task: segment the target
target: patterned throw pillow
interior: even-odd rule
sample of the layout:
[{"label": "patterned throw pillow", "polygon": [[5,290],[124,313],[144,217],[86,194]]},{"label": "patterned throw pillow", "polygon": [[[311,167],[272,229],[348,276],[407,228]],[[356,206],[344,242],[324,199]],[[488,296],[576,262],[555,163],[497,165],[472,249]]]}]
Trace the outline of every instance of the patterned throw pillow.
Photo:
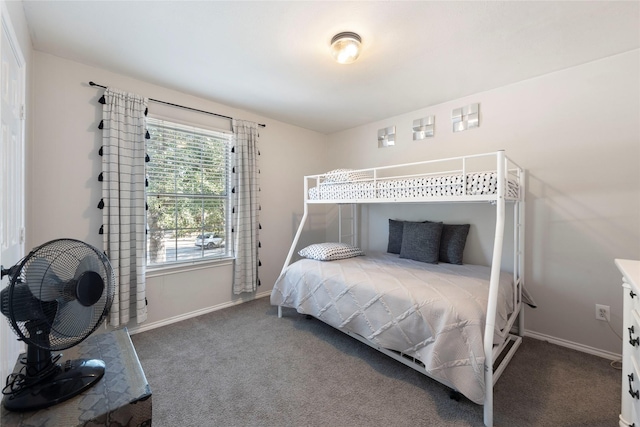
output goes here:
[{"label": "patterned throw pillow", "polygon": [[336,169],[326,173],[325,176],[324,183],[340,183],[356,181],[368,180],[373,179],[373,174],[369,171],[357,171],[350,169]]},{"label": "patterned throw pillow", "polygon": [[310,245],[299,251],[298,254],[303,257],[316,260],[325,261],[344,259],[364,255],[364,252],[359,248],[343,243],[320,243]]}]

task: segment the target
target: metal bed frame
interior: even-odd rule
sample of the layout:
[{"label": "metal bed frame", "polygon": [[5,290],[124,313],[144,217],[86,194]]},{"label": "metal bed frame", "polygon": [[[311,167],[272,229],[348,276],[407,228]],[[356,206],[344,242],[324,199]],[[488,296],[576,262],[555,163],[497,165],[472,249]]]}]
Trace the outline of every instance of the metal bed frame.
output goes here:
[{"label": "metal bed frame", "polygon": [[[367,172],[372,174],[371,181],[375,184],[378,180],[438,176],[449,174],[462,174],[463,183],[461,195],[391,198],[378,197],[362,199],[334,200],[309,200],[309,184],[321,185],[327,174],[304,176],[304,212],[281,273],[289,266],[306,222],[310,204],[327,204],[350,205],[378,203],[451,203],[490,202],[496,207],[496,221],[486,321],[483,342],[485,358],[484,369],[485,390],[484,407],[484,425],[493,426],[493,387],[520,345],[524,334],[524,308],[522,302],[522,294],[524,283],[524,213],[525,171],[501,151],[496,152],[359,170],[354,172]],[[514,203],[513,237],[514,241],[513,273],[514,283],[514,311],[509,317],[506,330],[512,331],[518,319],[516,334],[507,334],[505,340],[497,346],[493,344],[499,282],[504,236],[506,203]],[[482,171],[472,169],[470,163],[480,160],[485,166],[488,159],[496,168],[490,172],[497,172],[497,187],[495,194],[479,195],[467,195],[466,186],[467,174]],[[417,359],[382,347],[359,335],[346,330],[338,329],[394,359],[432,378]],[[339,208],[339,230],[340,240],[347,235],[355,245],[358,239],[358,225],[356,209],[352,210],[350,233],[346,235],[342,229],[342,212]],[[508,180],[517,183],[518,188],[517,195],[508,195],[507,188]],[[425,168],[423,172],[390,176],[398,171],[418,168]],[[443,170],[442,167],[453,163],[458,165],[451,170]],[[282,306],[278,306],[278,317],[282,317]],[[444,384],[455,390],[453,384]]]}]

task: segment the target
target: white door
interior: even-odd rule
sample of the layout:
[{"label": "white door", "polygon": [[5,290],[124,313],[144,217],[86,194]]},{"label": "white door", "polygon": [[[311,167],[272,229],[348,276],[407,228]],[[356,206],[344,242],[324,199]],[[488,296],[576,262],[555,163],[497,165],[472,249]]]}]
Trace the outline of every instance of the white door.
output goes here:
[{"label": "white door", "polygon": [[[3,3],[1,13],[0,78],[0,262],[6,269],[18,263],[24,254],[24,202],[25,178],[24,119],[25,67],[24,60],[12,28],[6,8]],[[4,385],[7,375],[12,371],[18,354],[23,351],[21,343],[17,341],[17,336],[11,329],[5,317],[0,314],[0,383]],[[5,276],[0,283],[0,289],[4,289],[8,282],[8,276]]]}]

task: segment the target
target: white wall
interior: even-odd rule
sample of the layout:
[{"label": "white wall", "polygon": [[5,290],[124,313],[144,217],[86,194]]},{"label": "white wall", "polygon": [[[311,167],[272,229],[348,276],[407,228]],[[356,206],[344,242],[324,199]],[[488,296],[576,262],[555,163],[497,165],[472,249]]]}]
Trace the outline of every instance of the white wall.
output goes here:
[{"label": "white wall", "polygon": [[[621,342],[604,322],[595,320],[595,303],[611,306],[611,324],[618,333],[622,333],[622,300],[621,277],[613,262],[614,258],[640,259],[640,53],[636,50],[569,69],[330,135],[329,142],[330,167],[368,167],[493,151],[501,149],[528,171],[526,243],[526,285],[538,302],[539,308],[526,311],[526,329],[540,336],[550,336],[567,344],[617,354],[621,354]],[[495,226],[480,209],[465,204],[461,211],[454,207],[405,208],[401,211],[390,211],[388,207],[372,208],[372,244],[380,249],[381,242],[386,242],[386,218],[421,218],[460,221],[473,220],[477,212],[480,222],[473,222],[477,232]],[[481,104],[481,127],[460,133],[452,133],[450,116],[453,109],[476,102]],[[436,137],[418,142],[412,140],[412,121],[428,115],[436,115]],[[396,147],[377,149],[377,130],[392,125],[397,127]],[[464,253],[468,261],[490,260],[490,249],[480,245],[470,236],[472,247]]]},{"label": "white wall", "polygon": [[[97,181],[101,163],[98,153],[101,134],[97,127],[102,117],[102,105],[97,102],[104,90],[87,85],[90,80],[153,98],[234,117],[266,124],[266,128],[260,130],[261,204],[262,243],[260,276],[262,283],[257,294],[270,292],[284,261],[302,212],[302,175],[323,171],[326,160],[326,136],[279,122],[100,69],[39,52],[34,52],[33,79],[34,107],[32,117],[33,137],[30,145],[27,169],[30,185],[28,189],[27,248],[55,238],[66,237],[76,238],[100,247],[103,239],[98,233],[101,223],[101,211],[96,207],[101,197],[101,183]],[[241,300],[231,294],[232,266],[229,262],[201,269],[191,269],[166,272],[149,272],[147,281],[148,319],[145,325],[158,324]],[[205,115],[185,117],[186,111],[149,103],[150,112],[171,115],[192,121],[220,121]],[[242,299],[254,297],[249,294]]]}]

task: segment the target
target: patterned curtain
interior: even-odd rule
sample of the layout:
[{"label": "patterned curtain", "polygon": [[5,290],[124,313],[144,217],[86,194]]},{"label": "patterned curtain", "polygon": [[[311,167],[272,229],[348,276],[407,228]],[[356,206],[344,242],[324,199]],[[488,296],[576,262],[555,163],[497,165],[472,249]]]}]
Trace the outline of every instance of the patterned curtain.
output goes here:
[{"label": "patterned curtain", "polygon": [[232,149],[232,185],[233,221],[232,228],[235,257],[233,288],[233,293],[254,292],[260,284],[258,273],[260,262],[258,258],[259,240],[259,230],[261,226],[259,222],[259,176],[258,159],[259,153],[258,146],[258,131],[256,123],[238,120],[233,120],[234,145]]},{"label": "patterned curtain", "polygon": [[103,169],[99,179],[103,181],[103,198],[98,207],[103,210],[103,224],[101,231],[104,237],[104,249],[115,271],[117,287],[109,321],[112,326],[126,325],[131,319],[139,323],[146,321],[147,314],[145,292],[145,255],[146,233],[145,163],[148,159],[145,152],[146,114],[147,98],[108,87],[101,101],[103,105],[103,119],[100,126],[103,130],[103,144],[101,151]]}]

